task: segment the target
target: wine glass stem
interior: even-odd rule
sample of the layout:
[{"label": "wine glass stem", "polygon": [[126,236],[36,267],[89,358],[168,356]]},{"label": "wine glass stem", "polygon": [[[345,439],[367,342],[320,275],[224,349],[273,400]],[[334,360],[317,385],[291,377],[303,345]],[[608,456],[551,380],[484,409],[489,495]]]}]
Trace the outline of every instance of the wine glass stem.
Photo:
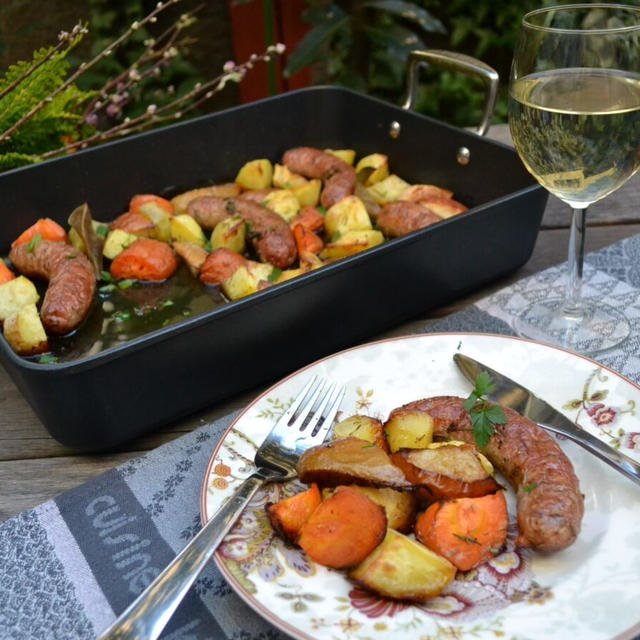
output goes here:
[{"label": "wine glass stem", "polygon": [[563,308],[563,314],[579,318],[583,312],[581,294],[584,257],[584,248],[587,206],[583,208],[572,208],[572,212],[568,253],[568,277]]}]

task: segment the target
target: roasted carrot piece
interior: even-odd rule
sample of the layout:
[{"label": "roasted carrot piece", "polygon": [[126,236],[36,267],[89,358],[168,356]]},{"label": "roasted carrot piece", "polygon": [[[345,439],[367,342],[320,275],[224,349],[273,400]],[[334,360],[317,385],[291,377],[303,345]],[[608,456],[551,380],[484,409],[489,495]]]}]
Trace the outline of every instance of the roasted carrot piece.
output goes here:
[{"label": "roasted carrot piece", "polygon": [[291,227],[299,256],[303,252],[317,253],[322,250],[324,244],[321,238],[312,231],[305,227],[299,222],[295,222],[291,224]]},{"label": "roasted carrot piece", "polygon": [[506,503],[503,492],[499,491],[495,493],[475,498],[463,498],[433,503],[417,518],[414,530],[417,539],[430,549],[446,558],[460,570],[466,571],[490,559],[503,547],[506,538],[508,519]]},{"label": "roasted carrot piece", "polygon": [[202,265],[200,272],[199,279],[208,284],[219,284],[231,276],[236,269],[247,264],[247,260],[242,255],[224,247],[220,247],[209,254]]},{"label": "roasted carrot piece", "polygon": [[0,284],[3,284],[15,278],[15,274],[11,271],[2,259],[0,259]]},{"label": "roasted carrot piece", "polygon": [[324,217],[316,207],[311,205],[309,205],[302,208],[294,220],[302,224],[302,226],[311,231],[321,231],[324,227]]},{"label": "roasted carrot piece", "polygon": [[164,280],[173,274],[177,268],[178,262],[170,247],[165,243],[160,241],[141,237],[123,250],[111,263],[110,272],[114,278],[120,278],[151,281],[159,281]]},{"label": "roasted carrot piece", "polygon": [[129,204],[129,211],[135,213],[141,213],[140,207],[145,204],[152,202],[156,204],[170,214],[173,214],[174,211],[172,203],[166,199],[153,194],[137,194],[132,197]]},{"label": "roasted carrot piece", "polygon": [[24,231],[12,242],[11,247],[28,242],[38,235],[44,240],[57,241],[64,241],[68,238],[65,229],[53,220],[49,218],[40,218],[31,226]]},{"label": "roasted carrot piece", "polygon": [[321,504],[322,500],[317,484],[313,483],[309,489],[284,499],[276,503],[267,503],[266,510],[271,524],[277,532],[292,543],[296,541],[300,530],[317,507]]},{"label": "roasted carrot piece", "polygon": [[361,492],[350,487],[340,485],[334,493],[316,508],[301,529],[298,538],[298,544],[314,562],[337,569],[353,567],[358,564],[381,543],[385,536],[387,525],[387,520],[384,508],[376,504]]}]

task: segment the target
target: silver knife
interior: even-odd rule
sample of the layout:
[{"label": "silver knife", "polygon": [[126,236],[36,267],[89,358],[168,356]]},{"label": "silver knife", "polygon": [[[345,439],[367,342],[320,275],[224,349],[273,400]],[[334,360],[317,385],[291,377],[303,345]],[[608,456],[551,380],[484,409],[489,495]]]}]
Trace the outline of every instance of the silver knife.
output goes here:
[{"label": "silver knife", "polygon": [[456,364],[465,377],[473,383],[480,372],[486,371],[492,378],[496,388],[485,396],[493,402],[514,409],[547,430],[566,436],[636,483],[640,485],[640,464],[616,450],[578,426],[546,402],[521,385],[486,365],[460,353],[456,353],[453,357]]}]

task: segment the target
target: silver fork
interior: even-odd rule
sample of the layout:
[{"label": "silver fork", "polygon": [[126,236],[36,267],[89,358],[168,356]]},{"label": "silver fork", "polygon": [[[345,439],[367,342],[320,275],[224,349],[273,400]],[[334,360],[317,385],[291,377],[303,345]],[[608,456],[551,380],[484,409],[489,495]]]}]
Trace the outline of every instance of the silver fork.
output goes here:
[{"label": "silver fork", "polygon": [[236,490],[230,498],[176,557],[119,617],[99,636],[98,640],[121,638],[154,640],[159,636],[195,580],[212,557],[216,549],[256,492],[267,482],[291,480],[296,475],[295,466],[301,453],[309,447],[323,442],[334,420],[345,393],[344,386],[337,388],[335,384],[328,386],[323,379],[316,376],[308,381],[289,407],[278,420],[256,453],[254,460],[256,469]]}]

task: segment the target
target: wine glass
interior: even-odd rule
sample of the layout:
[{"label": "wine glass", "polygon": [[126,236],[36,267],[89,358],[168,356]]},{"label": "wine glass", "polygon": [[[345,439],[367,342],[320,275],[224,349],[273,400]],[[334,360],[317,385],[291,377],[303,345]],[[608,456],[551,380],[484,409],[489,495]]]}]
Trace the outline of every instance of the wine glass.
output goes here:
[{"label": "wine glass", "polygon": [[585,223],[587,207],[617,189],[640,168],[640,8],[627,5],[593,3],[549,7],[530,12],[523,18],[512,64],[509,92],[509,125],[515,148],[529,172],[550,192],[572,207],[567,282],[564,296],[534,301],[516,318],[515,329],[521,335],[557,344],[582,353],[596,353],[617,346],[629,336],[630,324],[623,313],[597,299],[581,298]]}]

